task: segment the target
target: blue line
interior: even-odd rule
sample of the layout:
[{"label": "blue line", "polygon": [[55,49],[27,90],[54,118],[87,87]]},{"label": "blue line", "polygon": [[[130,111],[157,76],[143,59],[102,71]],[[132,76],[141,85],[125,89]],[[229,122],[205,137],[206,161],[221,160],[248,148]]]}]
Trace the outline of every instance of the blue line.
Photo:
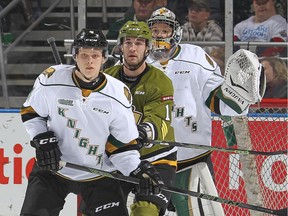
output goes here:
[{"label": "blue line", "polygon": [[[263,117],[270,118],[268,117],[273,118],[288,118],[288,113],[248,113],[247,117]],[[0,113],[19,113],[20,111],[20,109],[0,109]],[[213,113],[212,114],[211,116],[216,117],[220,117],[220,115],[217,115]]]},{"label": "blue line", "polygon": [[[288,113],[271,113],[265,112],[267,113],[249,113],[248,112],[247,117],[258,117],[273,118],[288,118]],[[220,117],[220,115],[212,113],[211,116],[214,117]]]},{"label": "blue line", "polygon": [[20,111],[20,109],[0,109],[0,113],[19,113]]}]

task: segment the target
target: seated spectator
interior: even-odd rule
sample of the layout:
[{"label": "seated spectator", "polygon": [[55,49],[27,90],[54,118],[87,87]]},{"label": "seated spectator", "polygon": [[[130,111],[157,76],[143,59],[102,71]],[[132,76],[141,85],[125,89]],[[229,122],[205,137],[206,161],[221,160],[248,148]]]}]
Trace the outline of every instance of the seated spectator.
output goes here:
[{"label": "seated spectator", "polygon": [[151,15],[154,10],[158,7],[166,6],[167,2],[166,0],[132,0],[132,3],[133,7],[127,11],[124,17],[118,20],[109,27],[107,35],[106,34],[107,39],[117,39],[119,32],[121,28],[126,22],[130,20],[139,21],[146,21]]},{"label": "seated spectator", "polygon": [[284,61],[277,57],[267,57],[260,60],[264,68],[264,70],[266,77],[266,82],[267,86],[265,91],[264,98],[286,98],[287,100],[287,66]]},{"label": "seated spectator", "polygon": [[[188,22],[181,26],[183,30],[182,37],[182,41],[223,41],[223,32],[220,26],[216,22],[215,20],[210,18],[211,14],[210,1],[208,0],[192,0],[189,5],[188,16],[187,15]],[[222,55],[223,51],[219,46],[204,46],[202,47],[219,65],[223,63],[224,59],[224,55]],[[217,51],[221,49],[221,52]]]},{"label": "seated spectator", "polygon": [[[287,22],[283,17],[276,13],[275,0],[253,0],[253,6],[255,14],[247,19],[237,24],[234,28],[234,41],[248,41],[284,42],[287,40]],[[285,55],[285,47],[270,47],[266,48],[261,46],[257,48],[254,52],[259,56],[274,56]]]},{"label": "seated spectator", "polygon": [[[188,22],[185,23],[182,27],[183,31],[182,36],[182,41],[222,41],[223,39],[223,32],[221,28],[215,21],[215,20],[210,19],[210,7],[209,0],[193,0],[190,4],[187,19],[188,17]],[[203,47],[204,50],[208,53],[212,52],[213,47]]]},{"label": "seated spectator", "polygon": [[[176,17],[178,18],[178,22],[182,25],[187,21],[186,19],[188,12],[188,8],[191,1],[192,0],[167,0],[167,8],[175,13]],[[224,14],[223,16],[224,6],[224,0],[209,0],[210,4],[210,19],[212,19],[216,20],[222,24],[224,20]]]}]

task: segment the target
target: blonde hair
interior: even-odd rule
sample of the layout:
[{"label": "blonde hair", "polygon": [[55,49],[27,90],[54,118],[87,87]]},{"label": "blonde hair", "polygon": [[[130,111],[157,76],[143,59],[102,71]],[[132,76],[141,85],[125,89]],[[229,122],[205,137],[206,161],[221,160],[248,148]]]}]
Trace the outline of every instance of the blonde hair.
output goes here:
[{"label": "blonde hair", "polygon": [[270,64],[273,70],[274,76],[275,76],[275,80],[287,80],[288,76],[287,67],[286,63],[280,58],[276,57],[265,57],[260,59],[261,62],[266,61]]}]

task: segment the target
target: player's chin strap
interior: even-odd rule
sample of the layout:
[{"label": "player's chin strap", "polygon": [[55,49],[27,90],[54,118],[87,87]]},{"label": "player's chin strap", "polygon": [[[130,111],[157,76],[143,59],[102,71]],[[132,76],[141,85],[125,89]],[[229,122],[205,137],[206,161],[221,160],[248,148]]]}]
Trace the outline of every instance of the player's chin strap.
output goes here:
[{"label": "player's chin strap", "polygon": [[[226,204],[235,206],[248,209],[265,213],[270,214],[282,216],[287,216],[287,208],[282,209],[278,210],[269,209],[264,207],[253,205],[248,204],[246,203],[238,202],[210,195],[192,191],[180,189],[175,187],[163,185],[161,189],[169,192],[192,196],[195,197],[208,200]],[[129,182],[135,184],[139,184],[139,179],[134,177],[126,176],[123,175],[119,173],[114,172],[110,172],[94,168],[84,166],[67,162],[63,161],[60,161],[59,165],[61,166],[59,167],[65,167],[83,171],[95,174],[96,175],[101,175],[110,178],[117,179],[122,181]]]},{"label": "player's chin strap", "polygon": [[247,50],[240,49],[229,58],[226,65],[225,72],[224,76],[225,80],[223,84],[217,93],[217,96],[238,113],[240,114],[245,110],[252,104],[260,102],[265,92],[266,86],[266,79],[263,68],[258,59],[257,55]]}]

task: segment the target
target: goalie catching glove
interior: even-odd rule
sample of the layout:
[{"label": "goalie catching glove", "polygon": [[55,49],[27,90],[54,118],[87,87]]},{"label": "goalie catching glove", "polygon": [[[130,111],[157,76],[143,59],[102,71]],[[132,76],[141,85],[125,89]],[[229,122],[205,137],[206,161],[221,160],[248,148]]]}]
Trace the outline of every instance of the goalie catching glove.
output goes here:
[{"label": "goalie catching glove", "polygon": [[152,164],[147,161],[142,161],[139,165],[135,170],[131,172],[130,176],[139,178],[140,180],[139,185],[137,185],[135,191],[133,192],[138,193],[144,195],[158,194],[161,192],[161,188],[164,184],[164,183],[161,177],[158,172]]},{"label": "goalie catching glove", "polygon": [[247,50],[240,49],[231,56],[228,60],[226,64],[225,72],[224,77],[225,81],[221,87],[221,91],[218,91],[217,96],[238,113],[241,113],[251,105],[261,101],[266,89],[266,79],[263,68],[258,59],[257,55]]},{"label": "goalie catching glove", "polygon": [[30,145],[36,149],[36,163],[41,169],[51,171],[55,172],[59,170],[59,164],[60,158],[62,154],[59,148],[58,144],[58,140],[53,131],[46,131],[48,132],[41,133],[35,136],[31,142]]}]

